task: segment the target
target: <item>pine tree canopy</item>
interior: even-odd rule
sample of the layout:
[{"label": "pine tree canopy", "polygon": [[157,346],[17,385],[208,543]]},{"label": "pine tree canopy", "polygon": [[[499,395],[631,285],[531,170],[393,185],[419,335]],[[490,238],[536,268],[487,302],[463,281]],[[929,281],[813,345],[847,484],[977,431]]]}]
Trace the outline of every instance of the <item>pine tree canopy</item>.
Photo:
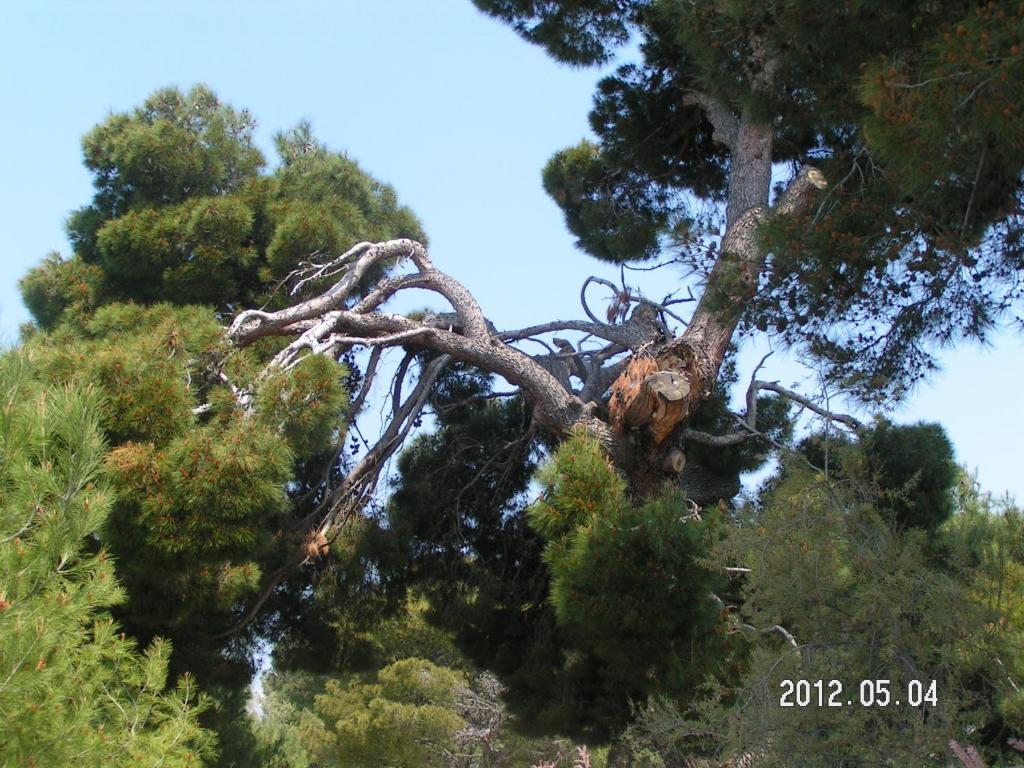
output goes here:
[{"label": "pine tree canopy", "polygon": [[83,139],[84,163],[93,176],[95,192],[92,202],[71,215],[66,228],[75,252],[70,259],[50,258],[21,281],[26,303],[41,327],[54,328],[65,309],[83,309],[114,301],[208,304],[219,310],[266,301],[274,285],[305,260],[341,251],[360,241],[400,237],[425,238],[412,212],[398,203],[394,190],[370,177],[344,154],[332,153],[315,139],[307,122],[274,137],[281,163],[270,175],[264,172],[266,161],[253,142],[253,116],[223,103],[206,87],[198,85],[185,94],[172,87],[155,92],[138,110],[112,115]]},{"label": "pine tree canopy", "polygon": [[[103,399],[95,414],[110,449],[102,457],[109,498],[108,510],[89,531],[113,554],[127,598],[114,607],[117,618],[140,642],[169,637],[161,657],[175,673],[190,670],[221,705],[204,717],[220,730],[237,714],[222,715],[245,701],[235,693],[251,676],[251,643],[268,628],[252,628],[241,638],[226,631],[279,573],[295,573],[311,524],[303,521],[321,504],[331,478],[347,461],[343,453],[353,367],[319,355],[263,376],[264,369],[281,347],[272,342],[242,351],[231,349],[224,336],[223,315],[242,302],[282,303],[281,280],[299,266],[362,241],[423,235],[417,220],[388,187],[364,173],[354,161],[317,143],[307,123],[275,136],[280,164],[269,173],[252,139],[253,117],[220,102],[206,87],[160,90],[133,112],[113,115],[86,136],[83,151],[96,188],[92,202],[72,215],[67,225],[75,253],[68,259],[52,254],[22,280],[23,295],[38,324],[22,344],[34,374],[45,386],[87,389]],[[309,571],[329,568],[326,558],[288,586],[294,603],[284,612],[301,633],[304,614],[319,611],[309,596]],[[383,262],[365,275],[378,280],[390,266]],[[325,283],[311,280],[306,295]]]},{"label": "pine tree canopy", "polygon": [[833,377],[855,387],[868,399],[902,392],[932,367],[931,345],[985,336],[1008,309],[1018,318],[1022,267],[1021,178],[1024,162],[1024,57],[1020,54],[1024,9],[1010,2],[803,2],[634,0],[565,2],[525,0],[473,0],[479,8],[505,22],[560,61],[579,66],[604,62],[629,40],[639,43],[640,61],[624,64],[599,84],[590,118],[596,138],[554,155],[544,172],[544,187],[559,205],[581,249],[610,262],[648,259],[668,251],[699,274],[708,270],[710,235],[719,233],[720,213],[706,205],[727,200],[734,159],[725,137],[744,115],[771,127],[772,162],[795,167],[810,163],[824,171],[830,190],[813,208],[773,221],[760,232],[769,254],[744,322],[811,350],[829,363]]}]

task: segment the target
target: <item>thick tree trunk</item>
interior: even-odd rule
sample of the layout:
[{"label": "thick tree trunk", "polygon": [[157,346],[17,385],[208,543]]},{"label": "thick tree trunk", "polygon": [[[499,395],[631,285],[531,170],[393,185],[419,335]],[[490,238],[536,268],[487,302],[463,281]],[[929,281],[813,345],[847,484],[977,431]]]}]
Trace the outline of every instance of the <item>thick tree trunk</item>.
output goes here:
[{"label": "thick tree trunk", "polygon": [[640,449],[628,470],[634,494],[644,496],[656,491],[679,463],[671,461],[675,434],[683,428],[699,402],[710,394],[742,314],[754,296],[767,255],[758,241],[758,228],[773,213],[791,213],[807,205],[816,189],[825,187],[825,179],[818,170],[807,168],[793,181],[772,210],[768,205],[771,175],[772,127],[744,115],[726,132],[732,152],[725,231],[719,257],[710,272],[704,292],[684,332],[650,359],[633,361],[612,387],[611,409],[613,430],[619,435],[630,428],[642,428],[645,439],[638,441],[634,433],[634,450]]},{"label": "thick tree trunk", "polygon": [[721,253],[709,274],[705,290],[684,333],[668,352],[681,359],[690,384],[690,398],[680,420],[688,417],[699,400],[710,393],[743,311],[755,293],[765,256],[757,240],[757,230],[768,214],[772,151],[772,129],[770,125],[753,121],[747,114],[740,121],[732,147],[725,234],[721,246]]},{"label": "thick tree trunk", "polygon": [[[770,125],[757,122],[745,113],[727,134],[731,153],[726,224],[720,255],[709,274],[706,288],[685,331],[652,361],[645,362],[644,376],[669,375],[681,380],[667,397],[656,397],[645,381],[634,384],[637,372],[627,369],[613,387],[612,423],[618,432],[624,427],[646,426],[651,445],[640,463],[650,465],[646,470],[633,469],[634,491],[644,495],[665,479],[666,449],[660,448],[689,417],[701,399],[709,396],[745,306],[753,296],[765,257],[757,241],[757,229],[767,216],[771,174],[772,130]],[[617,389],[620,401],[616,410]],[[623,415],[617,419],[617,409]]]}]

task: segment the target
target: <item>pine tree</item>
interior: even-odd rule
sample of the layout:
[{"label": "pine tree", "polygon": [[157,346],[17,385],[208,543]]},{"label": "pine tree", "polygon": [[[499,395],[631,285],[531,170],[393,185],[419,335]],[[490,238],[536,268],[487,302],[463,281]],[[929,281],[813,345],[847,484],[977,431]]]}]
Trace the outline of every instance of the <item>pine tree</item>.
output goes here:
[{"label": "pine tree", "polygon": [[[900,393],[932,367],[930,342],[983,337],[1019,295],[1022,117],[1024,69],[1020,40],[1024,10],[1013,2],[788,3],[645,0],[474,0],[475,4],[560,61],[579,67],[606,62],[630,39],[640,43],[640,61],[624,64],[598,85],[590,121],[597,138],[556,154],[544,171],[544,186],[561,208],[580,247],[599,258],[619,263],[663,254],[667,244],[691,270],[710,274],[709,293],[734,297],[744,264],[758,276],[756,292],[742,290],[743,324],[800,345],[828,363],[830,374],[870,399]],[[768,205],[771,164],[817,165],[827,178],[829,189],[814,205],[776,217],[760,229],[761,255],[731,263],[707,247],[723,223],[729,228],[751,207]],[[728,213],[707,218],[697,202],[727,203]]]},{"label": "pine tree", "polygon": [[[512,621],[516,638],[547,630],[554,643],[525,643],[529,656],[503,660],[541,700],[550,690],[551,671],[578,665],[572,685],[607,689],[559,699],[568,709],[547,722],[607,729],[622,721],[624,694],[650,694],[607,613],[595,622],[598,591],[622,612],[628,589],[650,589],[650,603],[675,616],[628,615],[650,655],[648,673],[664,672],[677,699],[692,688],[727,617],[707,611],[706,593],[716,566],[705,563],[703,528],[682,496],[710,485],[709,503],[735,495],[735,474],[762,461],[768,445],[785,438],[788,399],[862,433],[863,426],[773,382],[751,381],[742,415],[724,409],[729,353],[744,332],[766,331],[823,361],[826,377],[873,403],[901,396],[931,366],[930,344],[983,335],[1020,294],[1020,169],[1020,9],[1003,4],[853,2],[839,5],[657,0],[479,0],[476,4],[571,65],[596,64],[635,35],[643,57],[600,84],[591,121],[597,138],[553,157],[543,179],[582,247],[601,259],[625,263],[667,252],[705,284],[688,320],[621,285],[603,322],[584,302],[589,321],[556,321],[525,329],[496,329],[466,288],[436,266],[391,192],[316,145],[303,125],[278,140],[283,165],[268,176],[251,150],[247,119],[203,93],[161,93],[133,115],[115,116],[86,140],[98,194],[72,221],[76,257],[49,261],[23,283],[48,340],[73,341],[80,359],[54,357],[53,381],[85,372],[111,391],[113,458],[125,525],[109,535],[129,545],[164,547],[162,563],[185,553],[169,602],[185,610],[171,620],[199,636],[203,618],[232,612],[247,631],[269,599],[268,625],[286,618],[320,633],[298,653],[338,652],[329,617],[295,573],[301,564],[337,596],[349,588],[387,603],[389,582],[351,576],[350,563],[321,557],[330,537],[349,528],[377,546],[374,556],[420,567],[436,598],[443,567],[460,576],[436,606],[487,619],[472,626],[480,643],[515,609],[519,590],[491,577],[526,572],[529,612],[550,596],[540,620]],[[463,425],[453,420],[409,455],[390,518],[408,527],[357,524],[390,459],[415,426],[452,363],[515,385],[524,405],[476,411]],[[105,304],[123,300],[211,303],[230,324],[216,342],[184,341],[195,351],[174,360],[187,329],[176,326],[131,361],[100,354],[134,310]],[[391,386],[391,419],[360,461],[347,463],[339,449],[346,393],[328,383],[347,375],[358,407],[390,347],[405,349]],[[520,413],[529,413],[531,438],[553,449],[552,498],[576,457],[591,467],[586,482],[608,479],[607,498],[583,494],[533,507],[530,530],[515,499],[539,444],[513,436]],[[468,442],[489,423],[521,447],[504,477],[477,444],[466,467],[438,473],[437,501],[455,499],[470,485],[486,491],[431,525],[434,508],[401,492],[430,486],[444,448]],[[875,554],[879,564],[910,540],[924,540],[946,516],[940,471],[926,509],[889,504],[906,528]],[[433,291],[455,312],[400,315],[381,309],[396,293],[413,288]],[[908,487],[923,468],[881,463],[885,483]],[[332,360],[360,346],[373,349],[363,372],[344,371]],[[515,565],[481,566],[472,559],[509,540]],[[177,377],[140,363],[165,343]],[[700,585],[692,593],[650,583],[659,572]],[[674,665],[673,643],[692,640],[691,668]],[[879,454],[901,451],[897,432],[876,435]],[[455,540],[471,520],[482,524],[462,553]],[[192,312],[150,306],[142,324],[158,328],[162,312]],[[716,484],[692,479],[706,465],[723,471]],[[624,555],[615,572],[597,562],[606,550]],[[771,176],[786,163],[793,173],[774,193]],[[528,340],[547,344],[547,353],[527,353],[515,345]],[[897,571],[906,598],[918,570]],[[289,557],[274,543],[279,529],[292,546]],[[273,291],[274,280],[291,289],[294,300]],[[143,160],[173,154],[154,171]],[[194,502],[218,507],[207,521]],[[591,456],[578,431],[601,448]],[[544,335],[578,333],[576,343]],[[383,277],[402,264],[412,272]]]},{"label": "pine tree", "polygon": [[[868,445],[835,445],[833,449],[842,471],[826,475],[793,458],[757,506],[748,507],[717,545],[714,560],[744,564],[735,573],[733,589],[719,593],[731,602],[726,621],[729,633],[748,648],[739,679],[710,686],[711,697],[692,710],[664,697],[648,702],[619,744],[625,760],[673,761],[699,752],[761,766],[840,766],[855,762],[948,766],[950,739],[979,749],[991,765],[1013,765],[1013,741],[1020,733],[1018,677],[1020,673],[1018,601],[1020,515],[1013,507],[1000,509],[965,476],[945,503],[953,514],[940,528],[904,527],[891,513],[892,492],[879,487]],[[801,680],[812,686],[798,696],[794,685]],[[934,697],[923,702],[934,680]]]},{"label": "pine tree", "polygon": [[20,353],[8,353],[0,358],[0,605],[0,715],[4,723],[0,739],[0,762],[7,766],[93,765],[126,766],[197,766],[212,755],[213,735],[199,727],[196,719],[206,706],[193,677],[183,676],[174,689],[166,690],[170,645],[157,638],[141,653],[112,620],[108,609],[126,599],[111,558],[95,537],[111,510],[114,493],[104,472],[105,439],[100,424],[101,398],[96,388],[46,387],[32,377],[30,362]]},{"label": "pine tree", "polygon": [[[316,623],[325,606],[309,597],[310,579],[344,568],[316,538],[316,511],[347,459],[344,451],[351,383],[359,381],[353,367],[319,355],[264,375],[264,369],[280,348],[272,342],[239,353],[225,342],[222,317],[242,303],[282,304],[281,280],[304,263],[316,262],[353,241],[424,235],[410,211],[399,204],[392,189],[370,177],[344,154],[327,151],[305,123],[275,136],[281,163],[270,172],[252,139],[253,117],[222,102],[203,85],[184,93],[172,88],[156,92],[137,110],[111,116],[85,137],[82,149],[96,189],[92,201],[69,217],[68,232],[75,252],[67,259],[53,254],[21,280],[24,297],[37,323],[23,341],[36,376],[51,386],[93,387],[102,397],[101,426],[111,449],[104,462],[112,493],[111,509],[93,533],[111,552],[128,598],[113,609],[126,631],[144,645],[160,635],[174,640],[173,672],[192,672],[219,702],[203,716],[232,743],[243,745],[245,734],[228,734],[240,722],[254,645],[271,627],[243,622],[247,631],[232,630],[254,601],[275,600],[286,592],[294,604],[265,613],[278,635]],[[307,295],[325,284],[314,278],[296,295]],[[388,269],[385,263],[365,276],[376,280]],[[334,634],[320,640],[331,646],[341,642]],[[284,574],[295,582],[279,590]],[[224,752],[222,766],[235,759]]]}]

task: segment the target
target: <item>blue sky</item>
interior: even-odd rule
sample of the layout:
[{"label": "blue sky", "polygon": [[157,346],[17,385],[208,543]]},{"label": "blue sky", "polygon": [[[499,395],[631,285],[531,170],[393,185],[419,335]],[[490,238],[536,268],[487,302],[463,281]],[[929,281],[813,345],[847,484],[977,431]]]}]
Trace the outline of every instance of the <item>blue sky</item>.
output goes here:
[{"label": "blue sky", "polygon": [[[615,275],[575,250],[558,211],[540,189],[540,169],[553,152],[588,135],[586,117],[599,71],[562,68],[499,24],[479,14],[468,0],[392,0],[164,2],[48,1],[0,4],[0,100],[7,116],[0,124],[4,184],[0,188],[0,339],[12,343],[27,316],[17,292],[17,278],[52,249],[68,253],[62,223],[69,212],[89,200],[92,186],[80,159],[80,136],[111,112],[131,109],[158,87],[204,82],[234,106],[251,110],[259,122],[258,141],[272,159],[269,137],[307,117],[318,138],[334,149],[346,151],[375,176],[392,184],[425,223],[436,264],[466,283],[499,328],[579,315],[578,288],[587,274]],[[947,427],[962,463],[978,468],[983,487],[998,494],[1008,490],[1024,500],[1024,451],[1020,447],[1024,416],[1017,401],[1024,370],[1024,340],[1006,332],[988,350],[970,346],[942,356],[945,370],[917,391],[895,417],[900,420],[936,419]],[[760,375],[790,383],[804,379],[805,392],[815,393],[814,378],[778,354]],[[673,276],[666,274],[649,283],[660,295]],[[743,359],[749,367],[753,349]]]}]

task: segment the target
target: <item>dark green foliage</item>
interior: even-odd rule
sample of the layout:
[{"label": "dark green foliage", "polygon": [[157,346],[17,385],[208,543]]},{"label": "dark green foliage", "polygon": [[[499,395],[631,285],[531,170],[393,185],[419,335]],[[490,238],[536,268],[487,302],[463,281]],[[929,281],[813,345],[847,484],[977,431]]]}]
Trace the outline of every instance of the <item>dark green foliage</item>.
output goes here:
[{"label": "dark green foliage", "polygon": [[660,246],[659,237],[665,223],[665,216],[658,208],[658,202],[642,199],[646,189],[630,180],[624,173],[610,166],[601,155],[597,146],[589,142],[583,142],[577,146],[561,151],[548,162],[543,173],[543,187],[562,207],[568,229],[577,237],[576,245],[599,259],[613,262],[649,258],[657,254]]},{"label": "dark green foliage", "polygon": [[536,465],[536,444],[528,433],[528,411],[519,398],[503,403],[482,399],[491,389],[489,377],[471,369],[454,368],[441,380],[435,405],[439,424],[436,432],[418,437],[399,459],[400,476],[387,510],[388,534],[380,539],[391,542],[382,572],[417,585],[428,595],[438,622],[455,630],[468,656],[482,666],[507,671],[519,665],[523,648],[535,631],[534,612],[522,607],[543,602],[546,585],[539,562],[540,542],[522,518],[522,498]]},{"label": "dark green foliage", "polygon": [[900,529],[914,527],[933,531],[950,517],[953,510],[952,490],[960,473],[953,456],[953,448],[942,427],[938,424],[894,425],[884,419],[865,437],[864,451],[882,489],[893,492],[892,496],[880,502],[880,506],[892,514],[895,526]]},{"label": "dark green foliage", "polygon": [[474,0],[474,4],[481,10],[509,24],[528,41],[541,45],[556,59],[573,65],[586,65],[606,61],[612,54],[614,48],[628,41],[632,17],[645,2],[636,3],[625,0],[591,0],[587,2],[562,2],[556,0]]},{"label": "dark green foliage", "polygon": [[[444,378],[435,407],[440,422],[437,432],[419,437],[400,459],[400,475],[388,509],[388,528],[375,534],[383,584],[396,585],[406,579],[429,597],[432,621],[453,631],[461,648],[474,663],[496,672],[507,689],[507,701],[523,727],[531,731],[607,735],[629,717],[629,698],[638,700],[654,689],[678,692],[699,683],[710,667],[702,666],[709,656],[689,655],[691,643],[719,642],[701,635],[707,604],[693,601],[689,591],[669,589],[660,572],[682,584],[710,578],[697,562],[710,531],[702,524],[675,525],[688,511],[682,499],[672,492],[647,506],[624,503],[624,483],[611,472],[599,449],[586,441],[558,451],[563,458],[575,454],[578,464],[571,480],[565,476],[531,507],[528,526],[521,497],[535,465],[523,406],[516,400],[501,405],[481,398],[491,390],[487,376],[458,368]],[[693,449],[693,456],[726,478],[761,465],[766,447],[752,442],[723,451]],[[700,410],[700,429],[731,428],[723,395],[707,401]],[[764,398],[763,413],[772,435],[785,436],[787,408],[775,398]],[[635,616],[634,629],[623,634],[620,618],[634,609],[636,592],[652,593],[651,611]],[[598,604],[591,622],[584,603],[548,599],[573,588]],[[577,541],[577,548],[554,568],[556,544],[548,545],[544,562],[545,541]],[[628,562],[613,569],[603,551],[620,553]],[[648,671],[665,685],[643,682]],[[577,498],[593,505],[587,508],[573,503]]]},{"label": "dark green foliage", "polygon": [[[888,516],[888,522],[899,529],[913,528],[934,531],[952,515],[954,492],[959,470],[954,460],[953,448],[942,426],[936,423],[921,423],[910,425],[897,425],[881,418],[874,426],[858,438],[858,455],[864,457],[873,480],[881,495],[877,501],[878,508]],[[843,433],[830,432],[827,437],[823,434],[811,435],[800,442],[799,450],[813,466],[826,471],[834,478],[845,477],[844,460],[851,455],[852,440]]]},{"label": "dark green foliage", "polygon": [[[700,467],[701,477],[694,477],[690,482],[695,483],[700,479],[707,488],[735,488],[728,496],[700,497],[685,487],[690,497],[703,505],[729,502],[740,490],[740,476],[744,473],[755,471],[765,464],[774,447],[765,439],[750,439],[733,446],[712,447],[693,441],[684,444],[688,468],[681,479],[684,486],[695,468]],[[712,434],[727,434],[735,430],[736,424],[728,394],[738,381],[734,356],[730,352],[724,363],[710,395],[699,403],[688,423],[692,429]],[[786,443],[792,435],[791,404],[787,399],[763,393],[756,398],[758,431],[777,442]]]},{"label": "dark green foliage", "polygon": [[[723,201],[729,165],[728,151],[712,140],[711,124],[687,98],[694,89],[720,101],[734,113],[774,125],[774,161],[819,165],[831,183],[823,201],[801,217],[771,222],[762,233],[770,256],[758,296],[745,314],[748,326],[770,331],[825,360],[829,374],[872,402],[900,396],[933,367],[933,345],[984,337],[1021,296],[1022,118],[1024,114],[1024,58],[1021,54],[1023,10],[1015,3],[924,2],[778,3],[663,0],[551,2],[476,0],[477,5],[562,61],[580,64],[603,62],[633,34],[639,42],[643,61],[625,64],[599,85],[590,121],[599,140],[557,153],[545,172],[545,186],[561,207],[580,246],[598,258],[621,261],[651,257],[668,237],[676,242],[683,265],[700,275],[709,267],[708,237],[718,236],[722,217],[698,206]],[[758,56],[772,61],[772,78],[760,77]]]},{"label": "dark green foliage", "polygon": [[639,667],[654,666],[659,684],[669,689],[684,686],[674,678],[696,673],[691,669],[660,669],[659,658],[678,656],[715,623],[717,611],[699,590],[709,585],[709,573],[697,561],[706,551],[708,527],[685,519],[686,504],[679,493],[670,493],[642,506],[625,505],[609,516],[595,516],[589,523],[574,530],[565,551],[552,551],[547,560],[553,576],[551,598],[560,622],[575,633],[601,658],[630,670],[622,675],[623,681],[635,678]]},{"label": "dark green foliage", "polygon": [[457,367],[445,375],[437,390],[435,408],[438,414],[439,430],[417,438],[399,459],[400,478],[388,508],[388,525],[400,542],[416,579],[425,579],[440,591],[460,591],[481,579],[513,580],[522,566],[524,527],[516,508],[536,465],[533,442],[527,433],[528,411],[519,398],[503,403],[480,399],[490,391],[489,377],[475,370]]},{"label": "dark green foliage", "polygon": [[[479,398],[491,388],[485,377],[458,369],[444,380],[436,407],[440,423],[437,432],[419,438],[400,460],[401,475],[388,511],[388,530],[407,554],[394,563],[430,600],[432,622],[452,630],[461,650],[475,663],[495,672],[507,690],[506,699],[521,728],[533,733],[576,733],[604,739],[628,719],[630,699],[641,699],[651,690],[663,688],[678,695],[701,681],[709,657],[693,647],[708,648],[700,630],[708,619],[706,597],[707,573],[695,562],[708,532],[699,522],[684,530],[676,524],[688,508],[675,494],[638,509],[624,502],[624,488],[595,444],[585,441],[559,448],[560,466],[577,456],[579,472],[561,477],[531,509],[528,522],[520,498],[535,464],[522,405],[517,401],[499,405]],[[586,606],[569,598],[573,589],[590,602],[600,593],[611,614],[634,606],[636,589],[656,589],[649,607],[624,627],[621,617],[598,612],[588,621]],[[562,561],[553,553],[559,548],[545,542],[579,540],[579,549]],[[608,550],[608,557],[597,553],[597,568],[586,558],[594,547]],[[625,531],[618,545],[615,532],[643,524],[646,530]],[[612,550],[630,562],[613,568]],[[591,520],[595,521],[593,539],[583,535]],[[671,577],[686,589],[668,588]],[[552,478],[558,469],[551,468],[541,477]]]}]

